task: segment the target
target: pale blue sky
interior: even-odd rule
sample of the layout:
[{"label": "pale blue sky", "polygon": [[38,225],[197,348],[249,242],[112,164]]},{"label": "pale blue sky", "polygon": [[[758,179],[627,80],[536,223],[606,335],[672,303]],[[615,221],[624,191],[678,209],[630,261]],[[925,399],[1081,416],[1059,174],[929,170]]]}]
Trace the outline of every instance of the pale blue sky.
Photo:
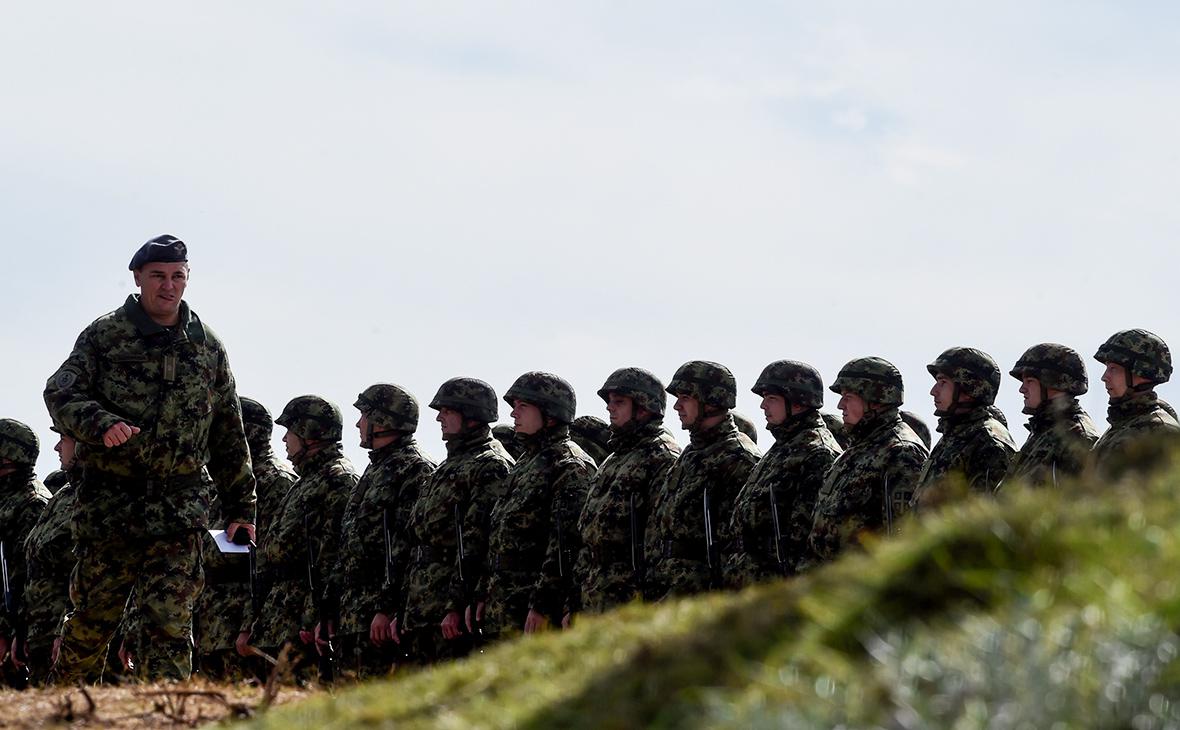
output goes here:
[{"label": "pale blue sky", "polygon": [[[241,390],[278,411],[291,396],[316,391],[349,408],[358,391],[376,380],[402,383],[426,402],[445,378],[464,373],[488,379],[501,392],[525,369],[552,369],[576,385],[583,413],[603,413],[594,392],[616,366],[642,364],[666,379],[687,358],[715,359],[733,368],[742,393],[739,410],[759,414],[749,386],[766,362],[784,357],[812,361],[828,380],[850,358],[875,353],[896,362],[907,378],[907,406],[932,420],[925,364],[948,345],[974,345],[994,354],[1004,370],[1033,342],[1060,341],[1090,355],[1112,331],[1140,325],[1180,343],[1175,297],[1180,169],[1180,7],[1162,3],[347,3],[75,3],[6,6],[0,27],[0,222],[3,244],[4,377],[0,379],[0,410],[51,437],[39,392],[82,328],[132,291],[126,263],[140,241],[167,231],[189,242],[194,270],[187,300],[226,341]],[[1006,376],[1001,404],[1023,441],[1017,383]],[[1106,408],[1095,362],[1085,404],[1101,423]],[[428,419],[420,440],[437,457],[444,451]],[[41,472],[54,463],[47,442]]]}]

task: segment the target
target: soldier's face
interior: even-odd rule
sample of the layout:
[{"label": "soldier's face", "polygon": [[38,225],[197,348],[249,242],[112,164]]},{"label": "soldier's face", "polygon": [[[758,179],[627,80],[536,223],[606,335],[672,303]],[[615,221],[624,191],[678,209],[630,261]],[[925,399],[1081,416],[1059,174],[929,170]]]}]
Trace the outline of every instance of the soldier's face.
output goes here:
[{"label": "soldier's face", "polygon": [[372,445],[369,439],[369,422],[366,414],[362,413],[361,414],[356,424],[360,438],[360,446],[363,448],[368,448]]},{"label": "soldier's face", "polygon": [[72,437],[62,434],[54,448],[59,455],[59,459],[62,469],[68,470],[73,466],[76,454],[76,442]]},{"label": "soldier's face", "polygon": [[848,427],[854,426],[862,420],[866,411],[866,404],[862,397],[855,393],[846,391],[841,393],[841,397],[837,405],[838,409],[842,412],[844,425]]},{"label": "soldier's face", "polygon": [[699,417],[701,409],[699,400],[687,394],[677,394],[674,407],[678,415],[683,429],[687,428],[695,423]]},{"label": "soldier's face", "polygon": [[609,393],[606,407],[609,415],[610,424],[615,427],[622,427],[631,421],[634,416],[634,404],[632,398],[611,392]]},{"label": "soldier's face", "polygon": [[513,404],[511,415],[514,420],[515,432],[526,435],[531,435],[540,431],[545,423],[540,409],[534,405],[518,399]]},{"label": "soldier's face", "polygon": [[187,263],[151,263],[134,272],[135,283],[140,289],[142,308],[156,322],[172,322],[178,314],[179,307],[187,284],[189,270]]},{"label": "soldier's face", "polygon": [[1040,381],[1036,378],[1032,377],[1024,377],[1019,391],[1024,397],[1023,405],[1025,409],[1037,409],[1042,403],[1044,398],[1042,393]]},{"label": "soldier's face", "polygon": [[458,435],[462,431],[463,421],[463,416],[459,411],[446,407],[440,407],[436,420],[440,425],[442,435],[445,437]]},{"label": "soldier's face", "polygon": [[761,407],[766,417],[767,424],[771,426],[775,426],[783,424],[787,417],[787,404],[784,396],[768,393],[762,397]]},{"label": "soldier's face", "polygon": [[293,432],[287,429],[282,439],[289,458],[293,457],[303,449],[302,439]]},{"label": "soldier's face", "polygon": [[954,382],[942,374],[936,376],[935,383],[930,392],[934,399],[935,409],[942,411],[950,411],[954,405]]},{"label": "soldier's face", "polygon": [[1128,387],[1126,372],[1125,367],[1120,364],[1112,362],[1108,362],[1101,379],[1110,398],[1115,399],[1123,397],[1127,393]]}]

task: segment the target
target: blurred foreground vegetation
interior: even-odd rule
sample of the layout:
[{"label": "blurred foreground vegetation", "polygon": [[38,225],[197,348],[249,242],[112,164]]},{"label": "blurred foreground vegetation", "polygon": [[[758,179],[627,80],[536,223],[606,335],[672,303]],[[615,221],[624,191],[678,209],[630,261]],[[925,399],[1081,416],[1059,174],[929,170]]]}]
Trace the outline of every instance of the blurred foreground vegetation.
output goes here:
[{"label": "blurred foreground vegetation", "polygon": [[1148,729],[1180,726],[1180,470],[1146,483],[1063,485],[1060,490],[1033,492],[1008,485],[1004,500],[966,502],[908,524],[901,535],[805,577],[735,594],[714,595],[658,606],[631,606],[607,616],[581,619],[575,630],[505,643],[469,660],[274,709],[260,723],[275,728],[347,726],[586,728],[669,727],[801,728],[866,727],[1045,728],[1110,727]]}]

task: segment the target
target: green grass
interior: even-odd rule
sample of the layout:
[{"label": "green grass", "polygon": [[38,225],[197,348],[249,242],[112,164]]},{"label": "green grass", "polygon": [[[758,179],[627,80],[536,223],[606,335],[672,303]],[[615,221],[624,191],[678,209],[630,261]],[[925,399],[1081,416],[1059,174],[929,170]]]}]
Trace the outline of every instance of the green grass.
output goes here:
[{"label": "green grass", "polygon": [[1127,727],[1145,730],[1180,725],[1180,471],[1145,484],[1081,485],[1034,493],[1008,486],[1006,500],[965,502],[908,524],[903,534],[801,579],[767,585],[738,594],[713,595],[657,606],[630,606],[606,616],[581,619],[575,630],[508,642],[468,660],[275,709],[259,725],[284,729],[340,726],[585,728],[674,727],[954,727]]}]

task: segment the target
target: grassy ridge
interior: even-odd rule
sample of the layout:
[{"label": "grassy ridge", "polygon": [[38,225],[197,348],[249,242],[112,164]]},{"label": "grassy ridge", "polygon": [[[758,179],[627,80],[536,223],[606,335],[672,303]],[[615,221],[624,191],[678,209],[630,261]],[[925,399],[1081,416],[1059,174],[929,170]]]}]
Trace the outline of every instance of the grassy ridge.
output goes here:
[{"label": "grassy ridge", "polygon": [[735,595],[715,595],[658,606],[630,606],[607,616],[582,619],[575,630],[505,643],[476,658],[278,709],[260,723],[275,728],[336,726],[602,728],[712,726],[749,727],[1053,727],[1133,727],[1142,729],[1180,726],[1180,514],[1180,472],[1143,485],[1016,493],[1003,502],[964,503],[909,525],[902,535],[801,579],[764,586]]}]

